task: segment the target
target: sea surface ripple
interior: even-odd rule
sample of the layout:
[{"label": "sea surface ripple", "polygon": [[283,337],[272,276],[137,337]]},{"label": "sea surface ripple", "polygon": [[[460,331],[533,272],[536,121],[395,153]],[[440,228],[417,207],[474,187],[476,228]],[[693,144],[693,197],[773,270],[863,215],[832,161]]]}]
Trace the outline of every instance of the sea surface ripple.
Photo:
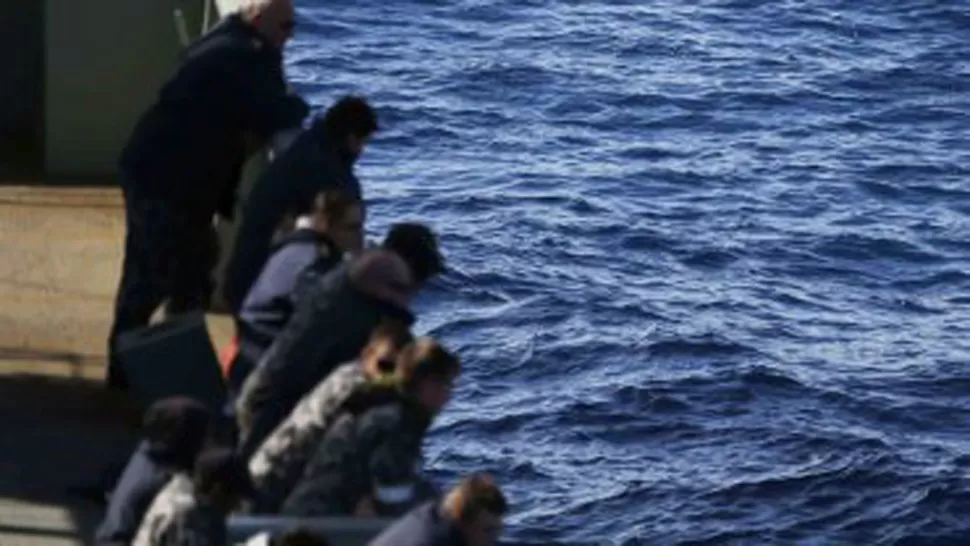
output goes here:
[{"label": "sea surface ripple", "polygon": [[858,544],[875,545],[970,544],[970,188],[970,2],[941,0],[655,0],[448,0],[298,0],[298,34],[287,53],[288,76],[320,111],[343,93],[363,93],[378,106],[383,130],[358,165],[369,203],[369,230],[376,240],[393,221],[422,220],[440,229],[450,271],[421,297],[418,331],[437,335],[463,356],[465,368],[455,399],[432,431],[426,465],[446,484],[468,470],[487,469],[497,473],[514,504],[507,544]]}]

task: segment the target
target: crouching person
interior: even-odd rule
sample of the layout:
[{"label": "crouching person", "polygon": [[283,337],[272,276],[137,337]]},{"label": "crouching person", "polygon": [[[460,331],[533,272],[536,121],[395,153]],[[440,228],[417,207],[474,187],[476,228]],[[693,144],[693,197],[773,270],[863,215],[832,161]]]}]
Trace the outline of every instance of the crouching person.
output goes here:
[{"label": "crouching person", "polygon": [[423,499],[414,493],[421,485],[420,467],[424,437],[434,418],[449,401],[454,381],[460,373],[459,359],[430,338],[421,338],[401,351],[396,364],[396,385],[364,388],[354,394],[344,405],[342,413],[320,443],[299,484],[283,505],[282,514],[289,516],[305,517],[322,516],[390,516],[402,513]]},{"label": "crouching person", "polygon": [[270,348],[245,382],[235,406],[240,433],[240,452],[248,458],[292,411],[302,398],[337,367],[359,355],[374,328],[389,318],[410,324],[415,320],[409,308],[411,300],[430,279],[442,271],[444,265],[435,234],[423,224],[400,223],[392,226],[380,249],[367,250],[321,277],[305,275],[298,284],[295,294],[296,304],[293,314]]},{"label": "crouching person", "polygon": [[473,474],[463,480],[445,496],[441,502],[428,502],[414,509],[383,531],[369,546],[492,546],[496,544],[503,528],[503,518],[507,510],[507,503],[501,490],[491,477],[485,474]]},{"label": "crouching person", "polygon": [[127,546],[135,536],[145,513],[160,490],[178,473],[191,473],[195,461],[206,440],[210,426],[210,414],[203,405],[189,398],[173,397],[156,402],[146,412],[144,422],[145,437],[131,457],[111,495],[105,518],[96,533],[95,543],[99,546]]},{"label": "crouching person", "polygon": [[227,544],[227,527],[226,520],[230,512],[252,493],[252,483],[245,464],[230,449],[214,448],[201,453],[196,463],[193,476],[177,475],[157,496],[141,524],[133,546],[210,546]]},{"label": "crouching person", "polygon": [[398,352],[413,339],[406,324],[394,321],[388,321],[375,329],[358,360],[341,365],[304,398],[285,421],[273,432],[251,458],[249,465],[256,492],[252,511],[256,513],[275,513],[296,485],[321,440],[351,395],[365,385],[387,378],[393,379]]},{"label": "crouching person", "polygon": [[246,378],[286,324],[293,312],[295,288],[299,277],[312,267],[315,273],[323,274],[342,262],[345,253],[360,251],[363,243],[363,216],[361,203],[353,196],[337,190],[317,194],[308,210],[300,210],[292,230],[279,241],[245,299],[237,321],[238,350],[228,372],[228,383],[233,396],[238,392]]}]

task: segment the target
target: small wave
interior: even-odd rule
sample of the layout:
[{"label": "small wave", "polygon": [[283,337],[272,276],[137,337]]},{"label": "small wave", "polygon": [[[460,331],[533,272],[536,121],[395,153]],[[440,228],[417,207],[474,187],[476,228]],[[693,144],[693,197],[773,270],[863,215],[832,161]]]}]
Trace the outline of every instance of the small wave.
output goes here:
[{"label": "small wave", "polygon": [[744,371],[740,377],[743,384],[754,388],[765,387],[785,389],[804,389],[807,387],[796,379],[786,374],[779,370],[763,366],[757,366]]},{"label": "small wave", "polygon": [[941,255],[923,249],[915,244],[901,240],[852,234],[841,234],[826,237],[814,246],[814,251],[823,256],[859,261],[876,260],[896,260],[923,264],[939,262],[943,259]]},{"label": "small wave", "polygon": [[722,249],[707,249],[695,252],[681,259],[681,263],[689,267],[704,269],[722,269],[730,265],[740,259],[740,254],[734,251]]},{"label": "small wave", "polygon": [[645,349],[651,356],[663,358],[696,356],[703,357],[718,357],[735,356],[745,354],[758,354],[757,350],[743,344],[719,338],[712,335],[707,335],[690,338],[677,338],[657,341],[647,345]]},{"label": "small wave", "polygon": [[646,250],[655,251],[670,251],[676,248],[677,243],[675,241],[659,231],[644,229],[636,229],[632,234],[628,234],[621,239],[620,244],[621,248],[640,251]]},{"label": "small wave", "polygon": [[677,397],[654,393],[649,389],[637,386],[626,385],[617,389],[613,394],[613,398],[620,404],[636,413],[641,410],[657,413],[673,413],[691,410],[691,404]]}]

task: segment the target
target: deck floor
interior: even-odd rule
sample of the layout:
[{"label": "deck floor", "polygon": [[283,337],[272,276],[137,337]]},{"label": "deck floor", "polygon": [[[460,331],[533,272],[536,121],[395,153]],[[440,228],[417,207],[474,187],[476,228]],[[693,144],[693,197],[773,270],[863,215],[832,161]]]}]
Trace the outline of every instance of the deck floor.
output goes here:
[{"label": "deck floor", "polygon": [[[95,483],[107,465],[125,458],[134,440],[133,430],[140,418],[124,399],[109,395],[102,387],[105,344],[119,272],[124,231],[124,216],[119,192],[112,189],[0,186],[0,315],[0,486],[0,546],[60,546],[90,544],[92,532],[101,515],[101,507],[77,493],[74,488]],[[218,347],[228,338],[231,323],[222,317],[212,317],[208,325]]]}]

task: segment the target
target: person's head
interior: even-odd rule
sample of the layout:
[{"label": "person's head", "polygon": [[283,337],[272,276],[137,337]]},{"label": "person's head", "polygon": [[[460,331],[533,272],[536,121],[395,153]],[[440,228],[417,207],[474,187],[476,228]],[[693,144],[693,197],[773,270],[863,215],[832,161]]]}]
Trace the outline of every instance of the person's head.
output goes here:
[{"label": "person's head", "polygon": [[363,209],[359,200],[340,190],[328,190],[317,194],[308,208],[300,212],[300,216],[308,219],[310,228],[320,233],[325,233],[342,252],[357,252],[363,247]]},{"label": "person's head", "polygon": [[329,542],[323,536],[304,529],[295,529],[287,532],[281,536],[274,542],[274,546],[328,546]]},{"label": "person's head", "polygon": [[183,470],[189,470],[208,439],[210,423],[210,413],[204,405],[188,397],[172,397],[155,402],[146,412],[143,424],[144,433],[150,456],[158,461]]},{"label": "person's head", "polygon": [[194,468],[193,480],[196,494],[216,506],[226,511],[230,511],[236,508],[244,498],[251,496],[254,490],[252,480],[246,462],[236,454],[233,450],[225,448],[210,448],[200,454]]},{"label": "person's head", "polygon": [[361,353],[360,362],[365,374],[372,379],[395,372],[398,353],[409,343],[413,341],[413,337],[407,325],[395,320],[388,320],[381,323],[371,334],[367,344]]},{"label": "person's head", "polygon": [[469,546],[491,546],[496,544],[503,528],[503,518],[508,509],[507,502],[499,487],[489,474],[477,473],[466,477],[444,497],[441,507],[444,514],[460,532]]},{"label": "person's head", "polygon": [[245,0],[239,11],[240,16],[268,41],[276,47],[281,49],[292,36],[295,28],[295,12],[293,0]]},{"label": "person's head", "polygon": [[364,98],[356,96],[344,96],[328,109],[321,120],[322,126],[327,133],[345,146],[348,153],[354,157],[359,156],[369,139],[378,129],[378,122],[376,113]]},{"label": "person's head", "polygon": [[444,260],[440,253],[436,236],[432,230],[423,224],[413,223],[400,223],[392,225],[382,244],[383,248],[393,252],[402,258],[408,266],[415,284],[419,287],[430,279],[444,270]]},{"label": "person's head", "polygon": [[395,373],[402,388],[416,399],[420,405],[433,415],[439,413],[449,401],[455,381],[460,373],[460,360],[436,341],[428,337],[421,337],[404,347],[398,354]]}]

